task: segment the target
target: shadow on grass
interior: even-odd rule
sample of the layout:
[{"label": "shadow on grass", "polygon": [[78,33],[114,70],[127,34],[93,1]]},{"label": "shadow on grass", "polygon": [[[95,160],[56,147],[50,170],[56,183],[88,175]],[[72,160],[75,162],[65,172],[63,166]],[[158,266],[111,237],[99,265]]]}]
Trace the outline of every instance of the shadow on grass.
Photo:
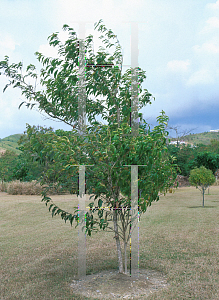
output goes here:
[{"label": "shadow on grass", "polygon": [[186,208],[213,208],[218,206],[203,206],[205,207],[201,206],[189,206]]}]

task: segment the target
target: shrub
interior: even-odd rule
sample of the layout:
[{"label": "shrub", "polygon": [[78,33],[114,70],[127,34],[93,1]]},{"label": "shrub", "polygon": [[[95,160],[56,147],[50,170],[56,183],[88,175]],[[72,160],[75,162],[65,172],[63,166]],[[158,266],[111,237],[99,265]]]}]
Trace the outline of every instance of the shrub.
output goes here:
[{"label": "shrub", "polygon": [[22,182],[19,180],[14,180],[16,181],[9,182],[7,188],[7,193],[13,195],[40,195],[42,191],[42,187],[36,180],[29,182]]},{"label": "shrub", "polygon": [[[40,195],[46,185],[41,186],[39,182],[36,181],[38,180],[34,180],[30,182],[22,182],[19,180],[14,180],[16,181],[6,182],[2,182],[4,183],[0,185],[0,191],[2,192],[6,192],[11,195]],[[54,188],[50,188],[49,193],[50,195],[59,194],[65,194],[66,192],[67,191],[63,191],[60,187],[57,189],[55,188],[57,184],[54,184]]]},{"label": "shrub", "polygon": [[3,181],[2,182],[0,185],[0,192],[7,192],[7,187],[8,183]]},{"label": "shrub", "polygon": [[202,192],[203,198],[203,205],[202,205],[204,208],[204,195],[207,188],[209,188],[209,186],[214,184],[215,182],[215,178],[211,170],[209,169],[207,169],[203,166],[199,167],[201,168],[197,168],[197,167],[190,172],[189,181],[191,185],[195,186]]}]

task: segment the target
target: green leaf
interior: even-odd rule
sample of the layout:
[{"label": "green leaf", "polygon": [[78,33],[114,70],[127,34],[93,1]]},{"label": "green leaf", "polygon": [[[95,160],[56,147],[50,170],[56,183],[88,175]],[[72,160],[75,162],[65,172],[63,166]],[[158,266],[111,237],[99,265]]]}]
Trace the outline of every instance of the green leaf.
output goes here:
[{"label": "green leaf", "polygon": [[100,198],[98,201],[98,207],[102,207],[103,202]]},{"label": "green leaf", "polygon": [[52,217],[53,217],[57,209],[56,205],[52,210]]},{"label": "green leaf", "polygon": [[51,209],[54,205],[55,204],[51,204],[49,208],[49,212]]}]

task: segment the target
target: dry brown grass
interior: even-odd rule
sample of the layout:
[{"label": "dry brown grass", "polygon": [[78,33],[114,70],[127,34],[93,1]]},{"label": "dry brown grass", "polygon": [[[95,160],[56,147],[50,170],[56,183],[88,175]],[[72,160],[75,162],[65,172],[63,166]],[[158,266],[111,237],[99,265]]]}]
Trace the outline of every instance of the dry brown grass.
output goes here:
[{"label": "dry brown grass", "polygon": [[6,149],[0,148],[0,155],[1,157],[3,153],[4,154],[6,151]]},{"label": "dry brown grass", "polygon": [[[5,192],[11,195],[40,195],[43,189],[43,187],[35,180],[34,180],[30,182],[21,182],[20,180],[17,180],[9,182],[4,182],[0,184],[0,190],[1,192]],[[61,194],[61,190],[59,188],[59,192],[53,188],[52,190],[51,188],[49,194],[52,195],[57,194]]]},{"label": "dry brown grass", "polygon": [[[166,275],[169,285],[168,289],[157,291],[151,295],[147,300],[162,299],[207,299],[219,299],[219,186],[210,187],[210,193],[206,195],[205,208],[202,208],[202,200],[200,191],[192,187],[181,188],[170,194],[161,197],[160,201],[154,203],[142,217],[140,223],[140,268],[150,268],[161,272]],[[73,294],[69,284],[77,273],[77,247],[78,230],[63,222],[59,216],[52,218],[40,196],[12,195],[1,193],[0,198],[1,253],[0,272],[0,300],[29,299],[87,299]],[[109,269],[117,269],[116,249],[112,234],[101,232],[87,238],[87,274]],[[64,209],[73,211],[73,207],[78,204],[76,195],[56,195],[51,198]]]},{"label": "dry brown grass", "polygon": [[7,183],[7,187],[6,190],[8,194],[15,195],[40,195],[42,188],[39,183],[36,182],[38,181],[24,182],[20,182],[19,180],[15,180],[17,181],[14,181]]}]

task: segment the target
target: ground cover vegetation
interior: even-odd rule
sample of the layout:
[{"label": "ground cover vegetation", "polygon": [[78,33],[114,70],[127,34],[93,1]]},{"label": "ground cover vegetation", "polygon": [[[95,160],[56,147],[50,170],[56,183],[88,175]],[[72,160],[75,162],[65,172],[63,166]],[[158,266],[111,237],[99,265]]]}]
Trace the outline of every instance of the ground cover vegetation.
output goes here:
[{"label": "ground cover vegetation", "polygon": [[[180,299],[215,300],[219,298],[219,242],[218,238],[219,226],[219,187],[214,185],[206,196],[204,210],[201,205],[201,192],[192,187],[178,188],[174,193],[161,196],[159,201],[149,207],[146,214],[142,215],[139,235],[140,269],[156,270],[162,273],[167,279],[168,287],[162,290],[152,289],[148,300],[157,299]],[[1,192],[0,197],[1,256],[0,265],[1,272],[0,289],[0,298],[5,300],[20,299],[74,299],[78,300],[97,299],[94,294],[89,297],[81,296],[73,292],[70,286],[72,279],[77,276],[78,234],[77,230],[72,230],[70,224],[66,224],[57,216],[50,220],[48,212],[40,201],[41,196],[13,196]],[[113,233],[97,232],[89,238],[87,245],[87,274],[96,274],[105,270],[118,269],[116,255],[116,245],[112,244]],[[63,195],[61,199],[57,194],[53,200],[68,211],[79,202],[76,195]],[[100,290],[104,285],[95,288]],[[149,282],[153,279],[149,276]]]},{"label": "ground cover vegetation", "polygon": [[[122,63],[123,59],[119,42],[113,32],[102,25],[100,20],[94,27],[102,34],[100,38],[107,48],[115,47],[114,53],[110,55],[102,46],[95,56],[92,46],[93,36],[88,36],[84,41],[84,46],[78,39],[75,31],[67,25],[62,26],[69,33],[69,38],[62,44],[56,32],[49,37],[49,44],[58,50],[59,58],[52,59],[44,56],[40,53],[36,53],[38,61],[42,63],[43,67],[38,76],[35,66],[31,64],[27,67],[26,72],[22,72],[23,64],[19,63],[10,65],[8,55],[0,63],[0,67],[3,72],[10,80],[4,90],[11,86],[20,88],[23,96],[30,102],[25,105],[32,108],[37,103],[39,111],[43,111],[50,117],[64,122],[73,128],[71,132],[60,131],[55,133],[46,129],[36,135],[32,134],[35,129],[28,128],[29,140],[26,144],[32,150],[31,157],[45,167],[41,181],[41,185],[50,183],[48,188],[42,194],[42,201],[48,204],[53,216],[60,214],[62,219],[71,223],[76,220],[76,227],[79,221],[78,209],[71,213],[56,205],[49,196],[49,188],[57,184],[57,188],[61,186],[65,188],[71,185],[71,193],[79,193],[78,185],[79,165],[88,165],[86,172],[86,191],[90,196],[89,211],[86,214],[86,221],[85,228],[88,235],[99,229],[113,231],[117,248],[119,273],[127,272],[127,255],[123,259],[120,241],[123,241],[125,254],[131,231],[131,165],[140,165],[138,175],[138,186],[141,191],[137,209],[141,215],[153,201],[159,200],[159,194],[166,192],[176,179],[176,168],[171,157],[167,153],[166,143],[168,118],[163,110],[157,120],[158,125],[151,130],[138,110],[151,102],[152,96],[145,88],[143,92],[141,86],[146,77],[145,72],[140,68],[130,68],[122,75]],[[86,68],[86,84],[84,88],[86,95],[86,112],[90,125],[81,127],[78,103],[78,98],[83,88],[79,79],[78,68],[84,58],[83,49],[86,49],[87,63],[81,67],[85,70],[85,65],[98,66],[93,68]],[[134,101],[132,95],[133,87],[132,82],[139,92],[139,97],[135,115],[131,122],[130,113],[131,105]],[[132,135],[134,120],[139,118],[143,121],[137,135]],[[37,89],[37,85],[27,83],[28,77],[38,80],[40,78],[41,88]],[[96,120],[98,114],[109,123],[106,125]],[[99,66],[108,64],[114,66],[111,68],[105,68]],[[90,95],[103,97],[101,99],[91,99]],[[104,210],[107,206],[109,211]],[[83,135],[81,129],[85,130]]]}]

